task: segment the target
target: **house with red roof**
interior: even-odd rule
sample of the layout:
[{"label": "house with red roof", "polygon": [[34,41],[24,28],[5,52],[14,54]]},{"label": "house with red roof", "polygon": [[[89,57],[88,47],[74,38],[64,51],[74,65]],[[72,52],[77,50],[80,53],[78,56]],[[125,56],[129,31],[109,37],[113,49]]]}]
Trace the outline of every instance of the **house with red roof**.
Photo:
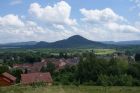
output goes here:
[{"label": "house with red roof", "polygon": [[50,58],[42,59],[42,62],[51,62],[55,65],[56,71],[58,71],[65,68],[68,64],[68,66],[73,66],[78,64],[79,60],[79,58],[77,57],[73,57],[75,58],[67,58],[69,59],[61,58]]},{"label": "house with red roof", "polygon": [[33,73],[25,74],[21,74],[21,84],[27,85],[25,84],[29,85],[34,83],[43,82],[49,84],[47,85],[52,85],[53,81],[50,73],[49,72],[45,73],[39,73],[41,72],[37,73]]},{"label": "house with red roof", "polygon": [[47,65],[47,62],[36,62],[32,64],[28,63],[20,64],[15,64],[14,63],[13,68],[17,68],[22,69],[23,73],[27,72],[28,73],[33,73],[40,72],[40,71],[42,67]]},{"label": "house with red roof", "polygon": [[16,77],[15,77],[10,74],[6,72],[0,75],[0,86],[7,86],[15,84],[16,80]]}]

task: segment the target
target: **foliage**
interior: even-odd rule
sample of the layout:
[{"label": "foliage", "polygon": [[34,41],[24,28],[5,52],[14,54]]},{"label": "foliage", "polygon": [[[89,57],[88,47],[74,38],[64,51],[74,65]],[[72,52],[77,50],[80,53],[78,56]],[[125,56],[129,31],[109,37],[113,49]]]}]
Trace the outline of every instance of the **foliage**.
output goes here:
[{"label": "foliage", "polygon": [[30,85],[34,88],[41,87],[43,87],[47,85],[47,83],[41,82],[35,82],[37,83],[33,83]]},{"label": "foliage", "polygon": [[9,71],[9,67],[5,65],[1,66],[0,67],[0,74],[5,73],[3,72],[8,72]]},{"label": "foliage", "polygon": [[55,69],[55,64],[51,63],[53,62],[49,62],[48,61],[47,66],[44,66],[41,68],[41,72],[51,72],[49,73],[53,74],[56,68]]},{"label": "foliage", "polygon": [[12,75],[16,77],[16,82],[19,83],[21,78],[21,74],[23,74],[23,71],[20,69],[14,68],[16,69],[11,69],[10,72]]},{"label": "foliage", "polygon": [[138,61],[140,61],[140,54],[136,54],[135,56],[135,60]]},{"label": "foliage", "polygon": [[128,74],[122,75],[117,76],[117,75],[114,76],[110,75],[112,76],[102,75],[102,74],[98,76],[98,85],[109,86],[132,86],[133,82],[133,80],[132,76],[126,75]]},{"label": "foliage", "polygon": [[121,86],[121,87],[116,86],[110,87],[94,86],[78,86],[78,87],[73,85],[61,86],[63,85],[59,85],[55,86],[39,86],[35,87],[29,86],[12,86],[8,87],[0,88],[0,93],[140,93],[140,88],[138,87],[125,87]]}]

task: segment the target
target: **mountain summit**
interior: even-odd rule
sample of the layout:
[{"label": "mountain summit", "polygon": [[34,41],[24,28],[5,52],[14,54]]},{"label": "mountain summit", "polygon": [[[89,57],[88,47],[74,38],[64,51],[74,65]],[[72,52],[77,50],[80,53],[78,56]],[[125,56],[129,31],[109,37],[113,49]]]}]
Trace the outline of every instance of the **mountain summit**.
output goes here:
[{"label": "mountain summit", "polygon": [[107,44],[102,44],[102,43],[89,40],[79,35],[76,35],[72,36],[66,39],[58,41],[51,43],[47,43],[47,41],[45,45],[44,43],[42,44],[39,43],[35,45],[35,47],[48,48],[72,48],[87,47],[100,47],[105,45]]},{"label": "mountain summit", "polygon": [[[25,43],[22,45],[16,45],[18,44],[14,45],[12,44],[10,45],[11,44],[6,45],[7,49],[9,47],[10,49],[11,45],[16,48],[16,47],[21,48],[79,48],[92,47],[92,48],[96,47],[100,48],[108,46],[109,45],[98,42],[89,40],[79,35],[75,35],[73,36],[72,36],[68,38],[63,40],[59,40],[59,41],[49,43],[44,41],[37,42],[36,44],[32,45],[27,44]],[[2,47],[1,45],[0,47]],[[4,45],[3,47],[5,47]]]}]

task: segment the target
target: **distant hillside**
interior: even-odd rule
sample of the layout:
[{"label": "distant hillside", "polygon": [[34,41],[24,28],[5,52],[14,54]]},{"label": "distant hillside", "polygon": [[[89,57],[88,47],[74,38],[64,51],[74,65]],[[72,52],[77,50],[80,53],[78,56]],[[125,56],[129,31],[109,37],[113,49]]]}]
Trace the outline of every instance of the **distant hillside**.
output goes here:
[{"label": "distant hillside", "polygon": [[128,45],[140,45],[140,40],[133,40],[131,41],[118,41],[120,42],[109,41],[101,42],[103,43],[108,44],[121,45],[125,45],[123,46]]},{"label": "distant hillside", "polygon": [[13,47],[11,48],[85,48],[89,47],[96,48],[94,47],[99,48],[101,48],[110,46],[112,45],[105,44],[98,42],[89,40],[83,37],[78,35],[73,35],[75,36],[70,37],[67,39],[62,40],[50,43],[42,41],[40,42],[32,42],[34,41],[30,42],[14,43],[5,45],[1,45],[0,47],[2,48],[4,47],[9,48]]},{"label": "distant hillside", "polygon": [[28,45],[34,45],[38,43],[39,42],[34,41],[30,41],[28,42],[20,42],[12,43],[0,44],[2,46],[15,46]]},{"label": "distant hillside", "polygon": [[28,42],[24,42],[10,43],[4,44],[0,44],[0,48],[5,48],[3,49],[8,48],[22,48],[24,46],[32,46],[37,44],[39,42],[34,41],[30,41]]},{"label": "distant hillside", "polygon": [[78,35],[74,35],[76,36],[69,37],[68,39],[57,41],[52,43],[42,42],[37,43],[34,47],[45,48],[45,47],[50,48],[71,48],[86,47],[102,47],[107,45],[99,42],[92,41]]},{"label": "distant hillside", "polygon": [[3,44],[0,45],[0,48],[109,48],[124,47],[124,48],[127,47],[131,46],[132,47],[136,46],[140,46],[140,40],[130,41],[124,41],[118,42],[110,41],[98,42],[89,40],[79,35],[76,35],[72,36],[66,39],[57,41],[55,42],[50,43],[43,41],[38,42],[34,41],[24,42],[13,43]]}]

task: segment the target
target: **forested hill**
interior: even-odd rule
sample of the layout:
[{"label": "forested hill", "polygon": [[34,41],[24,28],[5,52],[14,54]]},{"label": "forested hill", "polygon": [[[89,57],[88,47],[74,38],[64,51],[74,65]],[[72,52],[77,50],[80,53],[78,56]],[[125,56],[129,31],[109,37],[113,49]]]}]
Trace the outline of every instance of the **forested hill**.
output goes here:
[{"label": "forested hill", "polygon": [[118,47],[125,48],[130,47],[134,48],[136,47],[140,47],[140,41],[136,40],[138,41],[124,41],[118,42],[108,41],[100,42],[89,40],[79,35],[76,35],[72,36],[66,39],[57,41],[55,42],[48,42],[42,41],[38,42],[34,41],[24,42],[14,43],[2,44],[1,43],[0,48],[114,48]]},{"label": "forested hill", "polygon": [[96,48],[100,48],[109,47],[113,45],[106,44],[102,44],[104,43],[89,40],[83,37],[78,35],[73,35],[75,36],[70,37],[67,39],[62,40],[50,43],[42,41],[35,44],[28,45],[26,44],[23,45],[19,44],[21,45],[16,44],[14,45],[15,44],[0,45],[1,48],[90,48],[88,47]]}]

